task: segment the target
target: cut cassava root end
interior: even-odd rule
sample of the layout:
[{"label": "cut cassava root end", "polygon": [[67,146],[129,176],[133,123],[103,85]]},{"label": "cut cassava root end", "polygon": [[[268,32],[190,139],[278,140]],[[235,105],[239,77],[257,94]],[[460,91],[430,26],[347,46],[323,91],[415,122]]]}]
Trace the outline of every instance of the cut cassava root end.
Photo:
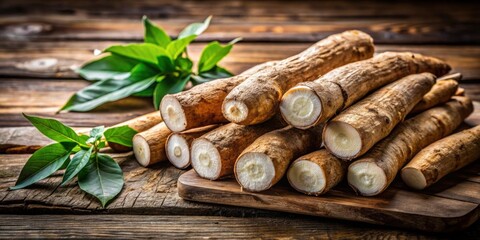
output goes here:
[{"label": "cut cassava root end", "polygon": [[136,134],[133,138],[133,151],[135,156],[137,160],[140,165],[146,167],[159,162],[163,161],[167,159],[165,149],[165,144],[169,135],[172,133],[167,127],[164,122],[162,122],[147,130]]},{"label": "cut cassava root end", "polygon": [[476,127],[462,131],[439,140],[431,144],[422,150],[402,169],[401,174],[402,180],[410,187],[420,190],[426,188],[439,180],[446,175],[463,167],[479,159],[480,159],[480,126],[476,126]]},{"label": "cut cassava root end", "polygon": [[[129,127],[138,132],[142,132],[162,122],[162,118],[159,113],[156,111],[155,112],[149,113],[132,119],[119,124],[114,125],[113,127],[117,127],[125,125],[129,126]],[[132,148],[130,147],[123,146],[123,145],[111,142],[108,142],[109,147],[112,148],[113,151],[118,152],[127,152],[132,150]]]},{"label": "cut cassava root end", "polygon": [[266,133],[257,139],[241,153],[236,162],[234,170],[236,179],[243,189],[254,192],[263,191],[268,189],[278,182],[284,175],[291,161],[300,156],[321,147],[321,127],[314,128],[307,130],[296,129],[289,126],[285,128]]},{"label": "cut cassava root end", "polygon": [[274,62],[267,62],[251,68],[240,74],[229,78],[214,80],[200,85],[179,93],[166,95],[162,100],[160,107],[160,112],[168,128],[175,132],[179,132],[190,129],[209,125],[227,122],[222,113],[222,104],[224,99],[233,88],[242,82],[249,76],[257,72],[274,64]]},{"label": "cut cassava root end", "polygon": [[388,135],[398,123],[402,121],[411,110],[431,88],[435,82],[435,76],[429,73],[421,73],[407,76],[378,90],[347,109],[338,115],[325,126],[323,138],[325,146],[333,155],[344,160],[351,160],[365,153],[376,143]]},{"label": "cut cassava root end", "polygon": [[210,131],[219,126],[217,125],[211,125],[207,126],[193,129],[180,133],[172,133],[168,138],[165,145],[166,154],[169,161],[176,167],[180,169],[184,169],[190,166],[190,147],[193,140]]},{"label": "cut cassava root end", "polygon": [[232,123],[221,126],[194,140],[191,147],[191,158],[192,166],[200,177],[212,180],[215,180],[232,175],[235,161],[241,152],[256,139],[265,133],[286,126],[279,115],[270,120],[262,124],[249,126],[239,125]]},{"label": "cut cassava root end", "polygon": [[288,181],[292,187],[298,191],[309,195],[313,195],[317,196],[327,192],[342,180],[346,173],[346,163],[332,155],[324,149],[322,149],[303,156],[294,161],[289,168],[287,174]]},{"label": "cut cassava root end", "polygon": [[375,145],[369,152],[359,159],[349,165],[347,177],[349,185],[358,193],[365,196],[373,196],[381,193],[391,184],[401,167],[423,148],[433,142],[444,137],[454,131],[473,110],[472,102],[468,98],[462,97],[454,97],[453,99],[444,104],[425,111],[399,124],[390,134],[390,135]]},{"label": "cut cassava root end", "polygon": [[332,35],[318,42],[299,54],[277,62],[270,67],[262,70],[250,76],[243,82],[233,89],[226,97],[222,107],[222,111],[226,119],[232,122],[243,125],[250,125],[264,122],[276,114],[282,95],[290,88],[301,82],[309,81],[313,80],[335,68],[349,63],[369,58],[373,55],[374,49],[372,37],[360,31],[347,31],[339,34]]},{"label": "cut cassava root end", "polygon": [[[384,52],[370,59],[352,63],[337,68],[327,73],[315,81],[301,83],[287,91],[281,101],[280,108],[282,115],[288,123],[295,127],[305,129],[323,123],[342,110],[350,106],[372,91],[408,75],[425,72],[429,72],[439,76],[446,74],[450,70],[450,66],[444,62],[435,58],[407,52],[398,53],[392,52]],[[307,95],[304,98],[315,104],[320,111],[315,112],[309,111],[310,105],[293,104],[293,102],[303,94]]]}]

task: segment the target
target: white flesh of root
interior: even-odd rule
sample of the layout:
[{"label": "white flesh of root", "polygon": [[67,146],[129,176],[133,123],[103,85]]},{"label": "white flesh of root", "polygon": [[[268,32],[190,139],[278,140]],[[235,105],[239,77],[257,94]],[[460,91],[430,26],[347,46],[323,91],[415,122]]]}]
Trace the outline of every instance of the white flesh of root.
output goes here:
[{"label": "white flesh of root", "polygon": [[225,118],[232,122],[240,122],[244,120],[245,120],[248,115],[248,110],[247,106],[243,103],[238,101],[228,101],[221,107],[223,107],[223,111],[225,114]]},{"label": "white flesh of root", "polygon": [[150,147],[146,139],[143,137],[139,135],[135,135],[133,139],[133,150],[136,160],[137,158],[138,163],[144,167],[148,166],[150,162]]},{"label": "white flesh of root", "polygon": [[295,87],[291,89],[284,95],[282,100],[280,104],[280,110],[285,120],[290,124],[298,128],[307,128],[315,123],[316,119],[318,119],[322,111],[321,102],[319,98],[313,90],[307,87],[301,86],[299,87]]},{"label": "white flesh of root", "polygon": [[275,175],[275,169],[272,160],[266,155],[262,153],[249,152],[245,154],[240,158],[237,161],[235,170],[236,174],[237,180],[243,188],[247,190],[256,192],[265,190],[269,188]]},{"label": "white flesh of root", "polygon": [[360,162],[355,162],[350,165],[348,171],[348,177],[347,175],[349,185],[353,187],[356,191],[362,195],[367,196],[372,196],[377,194],[383,190],[387,182],[385,174],[383,170],[374,163],[370,162],[358,161]]},{"label": "white flesh of root", "polygon": [[191,162],[192,166],[195,170],[199,176],[207,179],[216,180],[220,174],[221,168],[221,161],[219,152],[211,142],[207,140],[199,138],[193,141],[191,148]]},{"label": "white flesh of root", "polygon": [[401,171],[401,175],[402,179],[408,186],[418,190],[420,190],[424,189],[427,185],[427,183],[425,177],[420,170],[419,170],[415,168],[405,168]]},{"label": "white flesh of root", "polygon": [[324,144],[329,151],[339,158],[344,159],[350,159],[358,153],[361,149],[362,145],[362,141],[360,135],[357,130],[348,124],[341,122],[330,122],[325,128],[324,134],[325,138]]},{"label": "white flesh of root", "polygon": [[322,169],[315,163],[311,161],[305,160],[299,160],[294,162],[287,172],[287,176],[288,180],[292,186],[296,189],[301,191],[307,193],[315,194],[323,191],[326,185],[325,175]]},{"label": "white flesh of root", "polygon": [[170,96],[166,96],[161,100],[160,110],[163,120],[169,129],[174,132],[179,132],[185,129],[187,125],[186,118],[185,114],[181,105],[175,97]]},{"label": "white flesh of root", "polygon": [[175,167],[183,169],[184,168],[188,167],[190,164],[190,155],[188,143],[186,139],[180,135],[174,133],[169,137],[167,142],[166,145],[166,153],[169,160]]}]

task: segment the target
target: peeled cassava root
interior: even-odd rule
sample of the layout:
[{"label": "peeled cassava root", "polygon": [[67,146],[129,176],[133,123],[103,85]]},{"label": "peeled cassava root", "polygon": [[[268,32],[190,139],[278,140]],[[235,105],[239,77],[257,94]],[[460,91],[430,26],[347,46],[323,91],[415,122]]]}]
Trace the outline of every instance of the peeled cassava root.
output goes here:
[{"label": "peeled cassava root", "polygon": [[167,126],[174,132],[179,132],[190,129],[203,126],[221,123],[228,122],[223,116],[221,108],[223,101],[229,92],[236,86],[242,82],[249,76],[256,72],[260,71],[271,66],[275,62],[268,62],[256,66],[236,76],[228,78],[211,81],[200,85],[179,93],[166,95],[162,100],[160,106],[160,112]]},{"label": "peeled cassava root", "polygon": [[[138,132],[142,132],[162,122],[162,118],[159,113],[157,111],[150,113],[140,116],[119,124],[114,125],[113,127],[117,127],[121,126],[126,125]],[[108,142],[108,145],[116,152],[126,152],[132,150],[132,148],[131,147],[127,147],[116,143],[110,142]]]},{"label": "peeled cassava root", "polygon": [[135,156],[137,160],[140,165],[146,167],[159,162],[163,161],[167,159],[165,151],[165,144],[169,135],[172,133],[167,127],[165,123],[163,122],[147,130],[136,134],[133,138],[133,151]]},{"label": "peeled cassava root", "polygon": [[325,146],[333,155],[344,160],[351,160],[365,153],[376,143],[388,135],[398,123],[402,121],[411,110],[431,88],[435,82],[435,76],[429,73],[422,73],[407,76],[376,91],[359,102],[350,107],[331,120],[325,127],[323,137]]},{"label": "peeled cassava root", "polygon": [[232,90],[226,97],[223,103],[222,110],[225,118],[232,122],[244,125],[250,125],[260,123],[265,121],[272,117],[277,111],[278,105],[283,93],[300,82],[310,81],[335,68],[351,62],[357,61],[369,58],[373,55],[374,49],[372,37],[360,31],[347,31],[339,34],[332,35],[318,42],[299,54],[277,62],[270,67],[264,69],[252,75]]},{"label": "peeled cassava root", "polygon": [[349,185],[359,194],[367,196],[371,196],[379,194],[385,190],[391,183],[402,166],[424,147],[437,140],[448,135],[456,129],[473,110],[472,101],[465,97],[454,97],[452,100],[440,106],[432,108],[409,119],[398,125],[390,135],[377,144],[364,156],[358,160],[349,165],[347,177]]},{"label": "peeled cassava root", "polygon": [[437,76],[441,76],[445,74],[450,70],[450,66],[444,62],[435,58],[407,52],[400,53],[392,52],[386,52],[369,59],[349,64],[332,70],[315,81],[302,83],[286,92],[281,101],[280,108],[283,117],[289,124],[295,127],[305,129],[323,123],[337,113],[353,104],[365,96],[371,91],[409,75],[424,72],[430,72]]},{"label": "peeled cassava root", "polygon": [[278,116],[264,123],[250,126],[238,125],[234,123],[230,123],[222,126],[194,140],[191,147],[191,163],[198,175],[206,179],[215,180],[232,175],[235,161],[241,152],[256,139],[265,133],[269,132],[287,125],[283,122],[280,116]]},{"label": "peeled cassava root", "polygon": [[476,160],[480,159],[480,126],[477,126],[446,137],[431,144],[419,152],[401,171],[402,180],[409,186],[415,189],[423,189],[431,185],[439,180],[446,175],[463,167]]},{"label": "peeled cassava root", "polygon": [[245,190],[255,192],[267,190],[279,181],[284,175],[289,165],[294,159],[315,149],[320,148],[321,142],[321,126],[307,130],[296,129],[290,126],[285,128],[266,133],[257,139],[241,153],[236,162],[234,170],[237,181]]},{"label": "peeled cassava root", "polygon": [[324,149],[322,149],[308,154],[298,158],[291,165],[288,170],[287,175],[288,180],[291,186],[298,191],[309,195],[313,195],[317,196],[327,192],[342,180],[346,173],[347,166],[345,162],[337,158]]},{"label": "peeled cassava root", "polygon": [[194,139],[199,137],[212,130],[218,126],[216,125],[211,125],[207,126],[193,129],[179,133],[172,133],[167,139],[165,146],[166,155],[169,161],[176,167],[180,169],[184,169],[190,166],[190,146]]},{"label": "peeled cassava root", "polygon": [[411,113],[416,113],[421,112],[434,106],[438,105],[438,104],[447,102],[452,96],[454,96],[458,89],[458,82],[454,80],[444,80],[440,81],[438,80],[432,88],[412,110]]}]

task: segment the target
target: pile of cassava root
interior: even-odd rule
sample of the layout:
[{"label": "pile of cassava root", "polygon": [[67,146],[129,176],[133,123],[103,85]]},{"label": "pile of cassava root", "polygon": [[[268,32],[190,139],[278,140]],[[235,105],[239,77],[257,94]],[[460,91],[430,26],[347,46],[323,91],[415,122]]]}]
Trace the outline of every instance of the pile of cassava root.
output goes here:
[{"label": "pile of cassava root", "polygon": [[408,52],[387,52],[374,55],[373,39],[361,31],[347,31],[323,39],[295,56],[258,65],[236,76],[208,82],[179,93],[165,96],[160,105],[160,113],[152,113],[129,121],[128,125],[140,132],[133,138],[133,151],[139,163],[144,167],[168,159],[175,167],[185,169],[191,165],[200,177],[213,180],[234,176],[243,190],[257,192],[269,189],[285,176],[293,188],[305,194],[316,195],[324,194],[345,178],[358,194],[369,196],[380,194],[388,187],[399,173],[406,184],[415,189],[426,188],[448,174],[480,158],[480,126],[454,133],[473,109],[472,103],[458,87],[459,74],[448,74],[451,68],[447,63],[436,58]]}]

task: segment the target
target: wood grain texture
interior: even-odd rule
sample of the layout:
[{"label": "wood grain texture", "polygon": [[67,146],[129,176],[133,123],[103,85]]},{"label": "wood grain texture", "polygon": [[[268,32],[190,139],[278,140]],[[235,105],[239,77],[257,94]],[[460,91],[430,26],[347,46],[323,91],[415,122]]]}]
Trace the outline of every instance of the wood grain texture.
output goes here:
[{"label": "wood grain texture", "polygon": [[[464,44],[474,44],[480,42],[480,32],[470,30],[479,24],[478,19],[459,20],[430,18],[426,19],[384,18],[364,18],[360,17],[344,18],[339,17],[329,18],[316,17],[305,21],[290,18],[248,16],[240,20],[236,17],[214,15],[213,20],[208,30],[198,37],[198,41],[211,41],[215,40],[228,41],[240,36],[246,42],[315,42],[332,34],[352,29],[360,30],[369,34],[373,37],[376,43],[401,44],[416,44],[420,43],[445,44],[459,43]],[[30,14],[26,16],[4,16],[0,18],[0,39],[7,41],[40,41],[79,40],[84,41],[99,40],[106,41],[110,40],[139,41],[143,40],[143,28],[139,18],[121,18],[83,15],[79,14],[66,15],[58,14],[52,15]],[[204,16],[191,16],[179,18],[163,19],[151,14],[147,15],[157,18],[152,20],[166,30],[170,36],[175,37],[189,22],[202,21],[202,17],[209,16],[208,10]]]},{"label": "wood grain texture", "polygon": [[452,234],[431,234],[412,231],[407,231],[358,223],[354,224],[345,221],[298,216],[260,217],[250,218],[203,216],[180,216],[176,215],[164,216],[113,215],[4,215],[0,219],[0,238],[44,238],[105,239],[122,238],[135,239],[156,238],[167,239],[171,238],[180,239],[200,239],[204,238],[235,239],[318,239],[446,239],[450,238],[461,239],[472,238],[479,233],[480,222],[465,231]]},{"label": "wood grain texture", "polygon": [[[474,190],[480,188],[480,183],[472,183],[470,191],[476,192],[469,198],[460,197],[449,192],[450,188],[440,193],[435,193],[431,195],[392,187],[376,197],[365,197],[357,196],[347,186],[341,185],[335,188],[324,195],[319,197],[303,195],[295,191],[284,182],[264,192],[254,193],[242,191],[236,180],[211,181],[200,178],[193,170],[180,176],[178,183],[179,194],[182,198],[195,201],[272,210],[349,220],[435,232],[445,232],[456,231],[466,228],[475,222],[478,218],[479,210],[480,192]],[[480,171],[480,162],[470,166]]]},{"label": "wood grain texture", "polygon": [[[85,62],[94,59],[93,49],[103,49],[113,44],[121,44],[126,42],[110,41],[93,42],[89,41],[30,42],[18,42],[0,42],[0,75],[6,76],[50,78],[79,78],[72,70],[79,67]],[[480,80],[480,46],[474,45],[437,45],[382,45],[376,44],[376,53],[388,51],[408,51],[436,57],[446,61],[453,67],[452,71],[461,72],[463,76],[463,81],[474,80]],[[283,59],[296,54],[311,46],[311,43],[244,43],[240,42],[234,46],[232,52],[219,64],[237,74],[257,64],[273,60]],[[205,43],[193,43],[189,49],[189,53],[192,59],[198,60]]]}]

